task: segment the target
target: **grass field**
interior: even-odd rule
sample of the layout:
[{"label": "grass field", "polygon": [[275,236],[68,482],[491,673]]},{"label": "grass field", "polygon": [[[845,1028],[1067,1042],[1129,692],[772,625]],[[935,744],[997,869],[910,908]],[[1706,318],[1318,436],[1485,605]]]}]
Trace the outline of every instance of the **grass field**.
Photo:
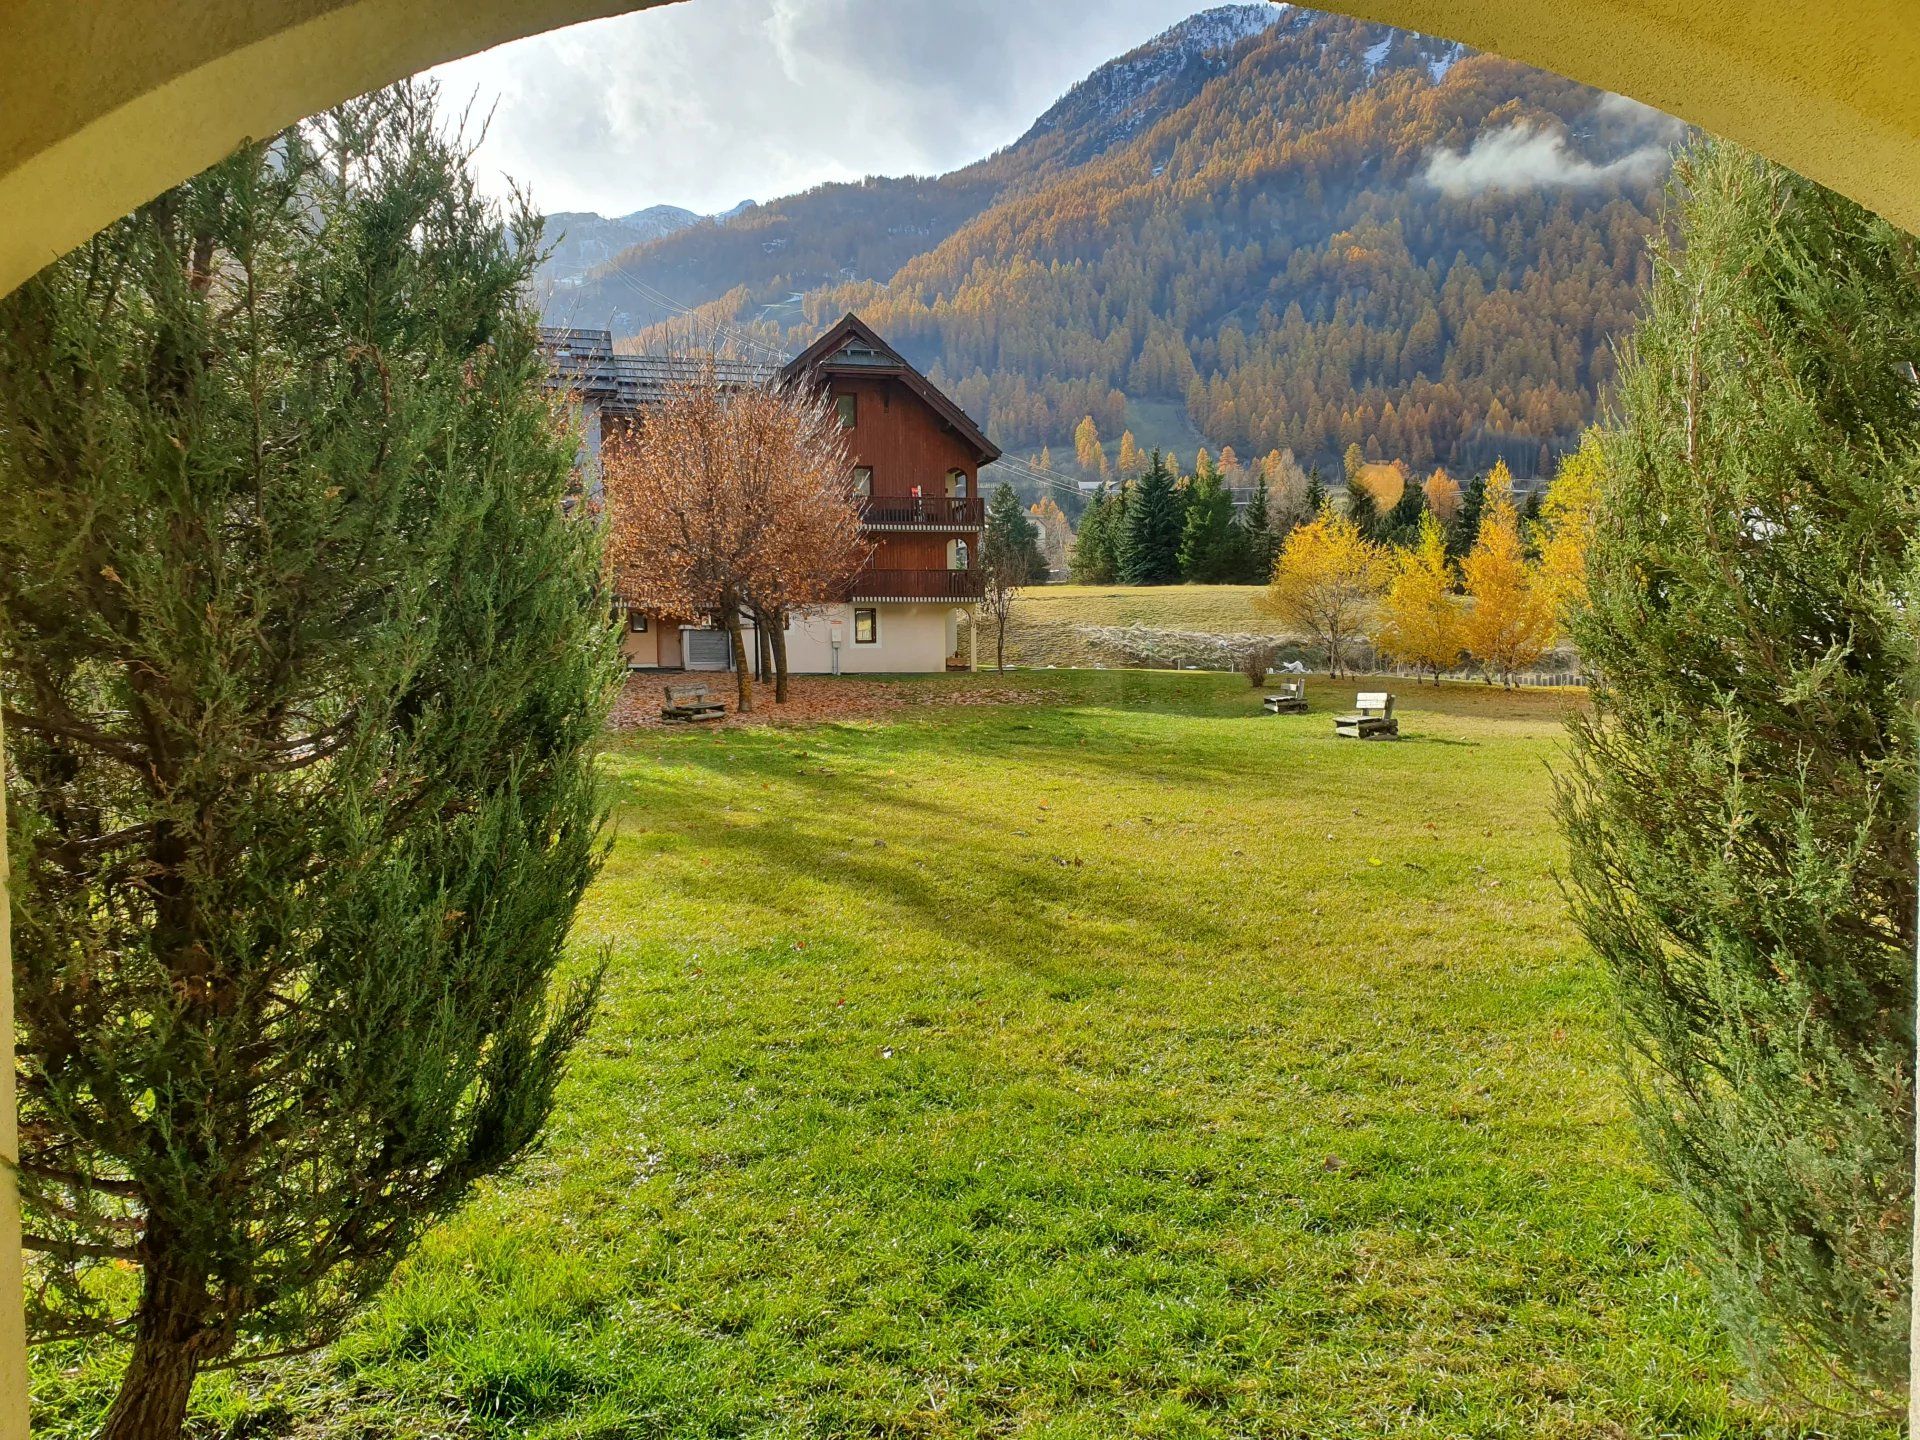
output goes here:
[{"label": "grass field", "polygon": [[[1025,590],[1016,600],[1008,631],[1008,663],[1024,666],[1080,666],[1117,661],[1087,639],[1085,628],[1139,625],[1161,630],[1224,634],[1269,631],[1275,624],[1254,612],[1253,601],[1261,586],[1170,586],[1156,587],[1045,585]],[[991,664],[993,632],[989,621],[982,626],[980,654],[983,664]]]},{"label": "grass field", "polygon": [[[541,1152],[429,1238],[369,1316],[328,1354],[203,1396],[204,1423],[248,1436],[815,1437],[1781,1437],[1806,1433],[1733,1399],[1733,1366],[1683,1251],[1684,1217],[1638,1162],[1608,1061],[1601,985],[1562,916],[1546,782],[1566,695],[1400,686],[1405,739],[1397,745],[1334,741],[1335,690],[1314,682],[1314,715],[1268,718],[1232,676],[1022,673],[1023,704],[911,710],[886,723],[631,736],[610,751],[620,834],[580,921],[581,948],[609,947],[610,990]],[[109,1375],[106,1360],[43,1355],[38,1434],[77,1434]]]}]

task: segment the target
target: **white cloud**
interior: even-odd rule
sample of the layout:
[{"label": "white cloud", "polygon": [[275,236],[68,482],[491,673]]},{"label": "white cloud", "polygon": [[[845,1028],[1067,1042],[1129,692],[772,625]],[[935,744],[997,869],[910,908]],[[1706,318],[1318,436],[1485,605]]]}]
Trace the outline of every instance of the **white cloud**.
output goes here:
[{"label": "white cloud", "polygon": [[1516,191],[1545,187],[1578,188],[1646,180],[1658,175],[1670,156],[1666,143],[1651,141],[1605,164],[1595,164],[1569,149],[1564,132],[1518,121],[1506,127],[1480,135],[1466,151],[1439,150],[1430,157],[1425,176],[1428,183],[1452,197],[1493,189]]},{"label": "white cloud", "polygon": [[1203,6],[1195,0],[693,0],[526,39],[434,70],[448,101],[494,115],[476,163],[488,188],[501,192],[510,178],[528,185],[542,207],[622,213],[660,202],[711,212],[746,198],[767,199],[825,181],[952,169],[1011,141],[1059,95],[1087,72]]}]

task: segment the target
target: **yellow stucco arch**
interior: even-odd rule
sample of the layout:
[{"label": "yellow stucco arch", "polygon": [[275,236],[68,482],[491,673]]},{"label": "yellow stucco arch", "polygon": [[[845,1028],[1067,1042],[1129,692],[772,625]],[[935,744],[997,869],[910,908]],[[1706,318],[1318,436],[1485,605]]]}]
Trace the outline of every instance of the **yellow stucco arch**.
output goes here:
[{"label": "yellow stucco arch", "polygon": [[[124,212],[218,159],[243,139],[268,134],[319,108],[437,63],[539,31],[671,0],[0,0],[0,295]],[[1635,98],[1759,150],[1920,233],[1920,0],[1319,0],[1320,7],[1457,39]],[[9,966],[5,964],[6,910],[0,903],[0,1440],[26,1440],[26,1377],[16,1209],[4,1161],[14,1156]]]},{"label": "yellow stucco arch", "polygon": [[[669,0],[10,0],[0,19],[0,294],[125,211],[217,159],[244,138],[266,134],[328,104],[437,63],[527,34]],[[1920,0],[1320,0],[1326,8],[1460,40],[1635,98],[1753,147],[1911,228],[1920,231]]]}]

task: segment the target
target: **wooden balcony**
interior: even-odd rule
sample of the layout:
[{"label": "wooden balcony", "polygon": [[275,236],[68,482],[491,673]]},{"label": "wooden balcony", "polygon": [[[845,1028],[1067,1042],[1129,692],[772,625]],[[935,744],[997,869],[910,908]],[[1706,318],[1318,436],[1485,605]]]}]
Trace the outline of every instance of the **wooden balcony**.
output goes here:
[{"label": "wooden balcony", "polygon": [[979,602],[983,594],[983,572],[979,570],[927,569],[906,570],[888,569],[870,569],[861,575],[854,585],[851,599],[856,602],[875,601],[941,601],[959,604]]},{"label": "wooden balcony", "polygon": [[945,497],[880,496],[866,498],[861,503],[861,520],[865,529],[879,531],[977,531],[983,526],[984,502],[978,498]]}]

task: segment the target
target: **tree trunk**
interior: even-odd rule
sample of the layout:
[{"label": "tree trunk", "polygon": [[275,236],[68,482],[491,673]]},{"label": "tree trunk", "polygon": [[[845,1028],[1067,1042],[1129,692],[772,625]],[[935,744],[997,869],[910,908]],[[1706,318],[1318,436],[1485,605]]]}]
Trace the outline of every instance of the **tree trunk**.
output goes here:
[{"label": "tree trunk", "polygon": [[1004,654],[1004,645],[1007,617],[1003,614],[997,617],[996,652],[996,664],[997,672],[1003,674],[1005,669]]},{"label": "tree trunk", "polygon": [[783,612],[774,617],[770,637],[773,657],[775,684],[775,704],[786,704],[789,697],[787,650],[785,628],[785,616]]},{"label": "tree trunk", "polygon": [[753,708],[753,679],[749,666],[745,647],[740,613],[737,609],[729,612],[726,617],[726,627],[729,634],[736,678],[736,708],[738,713],[744,714],[751,713]]},{"label": "tree trunk", "polygon": [[220,1347],[211,1343],[217,1338],[201,1324],[205,1296],[194,1280],[178,1275],[165,1259],[163,1237],[157,1225],[148,1237],[150,1247],[158,1242],[162,1253],[149,1255],[132,1350],[116,1397],[96,1440],[178,1440],[198,1370]]},{"label": "tree trunk", "polygon": [[96,1440],[175,1440],[180,1435],[200,1361],[194,1342],[150,1332],[144,1324],[137,1337],[117,1396]]},{"label": "tree trunk", "polygon": [[756,655],[755,678],[763,684],[771,677],[773,666],[770,638],[766,619],[756,611],[755,621],[756,639]]}]

